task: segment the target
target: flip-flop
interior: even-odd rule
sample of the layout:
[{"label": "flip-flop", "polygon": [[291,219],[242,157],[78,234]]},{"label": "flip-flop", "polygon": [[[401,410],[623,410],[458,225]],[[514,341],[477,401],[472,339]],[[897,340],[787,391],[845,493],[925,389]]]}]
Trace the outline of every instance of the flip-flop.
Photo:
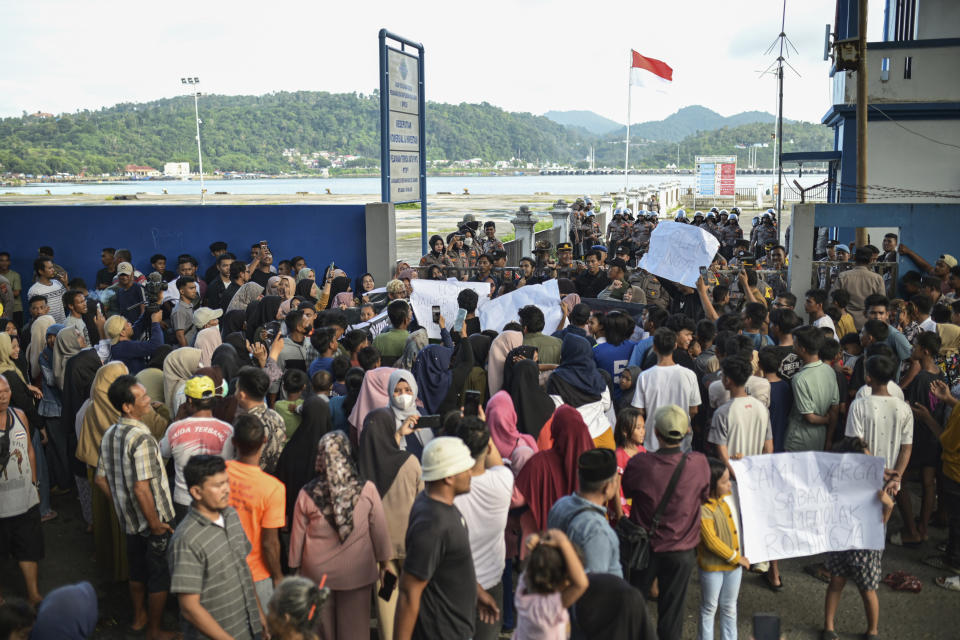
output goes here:
[{"label": "flip-flop", "polygon": [[889,542],[893,545],[908,548],[918,548],[922,543],[922,541],[904,541],[903,538],[902,532],[896,532],[890,536]]},{"label": "flip-flop", "polygon": [[773,592],[778,593],[782,590],[784,586],[784,582],[781,573],[780,578],[780,584],[776,585],[772,584],[769,577],[769,574],[765,574],[762,579],[767,587]]},{"label": "flip-flop", "polygon": [[836,632],[832,630],[823,630],[820,635],[821,640],[839,640],[840,636]]},{"label": "flip-flop", "polygon": [[960,574],[960,568],[949,564],[943,556],[932,556],[922,559],[923,563],[936,569],[944,571],[950,571],[956,574]]},{"label": "flip-flop", "polygon": [[934,579],[936,585],[947,590],[952,591],[960,592],[960,576],[941,576]]},{"label": "flip-flop", "polygon": [[803,567],[804,572],[812,577],[825,583],[829,584],[831,580],[831,575],[822,564],[811,564]]}]

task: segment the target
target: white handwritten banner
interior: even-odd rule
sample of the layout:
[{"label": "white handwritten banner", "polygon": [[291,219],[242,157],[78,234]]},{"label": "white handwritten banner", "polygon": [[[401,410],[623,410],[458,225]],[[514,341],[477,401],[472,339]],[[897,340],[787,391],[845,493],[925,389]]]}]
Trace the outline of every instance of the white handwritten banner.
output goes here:
[{"label": "white handwritten banner", "polygon": [[410,299],[417,321],[421,327],[426,328],[429,339],[440,339],[440,326],[432,321],[432,306],[439,306],[447,329],[452,332],[458,309],[457,297],[463,289],[473,289],[478,295],[478,312],[489,301],[490,285],[486,283],[455,281],[457,280],[436,281],[417,278],[410,281],[414,290]]},{"label": "white handwritten banner", "polygon": [[752,563],[854,549],[884,549],[884,537],[881,503],[877,495],[883,484],[884,460],[878,457],[849,453],[800,452],[752,456],[730,462],[736,475],[736,484],[741,512],[744,554]]},{"label": "white handwritten banner", "polygon": [[491,329],[500,332],[506,323],[519,321],[518,310],[526,305],[534,305],[542,309],[545,319],[545,326],[543,332],[548,335],[555,331],[562,317],[560,296],[556,279],[551,279],[542,284],[522,286],[514,291],[491,300],[478,312],[483,330]]},{"label": "white handwritten banner", "polygon": [[639,266],[655,275],[693,288],[699,275],[699,269],[710,265],[719,247],[719,242],[713,235],[696,226],[670,221],[666,221],[657,225],[650,237],[649,250],[640,260]]}]

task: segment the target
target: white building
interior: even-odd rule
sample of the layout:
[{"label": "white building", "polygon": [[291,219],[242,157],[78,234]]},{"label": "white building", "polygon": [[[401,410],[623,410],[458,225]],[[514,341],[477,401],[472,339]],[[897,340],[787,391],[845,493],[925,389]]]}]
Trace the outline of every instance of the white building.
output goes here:
[{"label": "white building", "polygon": [[190,162],[165,162],[163,172],[164,176],[175,177],[188,177],[190,174]]}]

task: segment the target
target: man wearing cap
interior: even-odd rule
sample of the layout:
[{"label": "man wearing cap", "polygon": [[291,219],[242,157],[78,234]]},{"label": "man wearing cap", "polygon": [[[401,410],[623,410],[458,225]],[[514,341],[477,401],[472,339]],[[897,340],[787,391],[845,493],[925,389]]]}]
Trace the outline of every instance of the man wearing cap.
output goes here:
[{"label": "man wearing cap", "polygon": [[114,310],[131,322],[136,322],[143,312],[145,307],[145,294],[142,286],[134,281],[135,272],[130,262],[121,262],[117,268],[117,283],[113,287],[116,293],[113,302]]},{"label": "man wearing cap", "polygon": [[436,437],[425,446],[422,456],[422,477],[426,487],[414,501],[405,538],[406,556],[400,581],[394,640],[466,640],[474,636],[474,620],[477,613],[486,623],[494,623],[499,616],[499,610],[491,597],[477,583],[466,522],[454,503],[454,497],[470,492],[471,472],[475,463],[466,444],[457,437]]},{"label": "man wearing cap", "polygon": [[700,452],[683,453],[680,445],[690,431],[688,414],[682,407],[667,404],[661,406],[653,413],[654,431],[660,447],[654,452],[638,453],[630,459],[623,473],[622,482],[624,497],[632,501],[630,519],[650,531],[654,513],[664,496],[672,475],[683,459],[684,464],[672,495],[666,503],[657,528],[650,533],[650,560],[647,568],[630,576],[630,582],[646,595],[654,579],[658,580],[659,587],[657,632],[660,639],[682,638],[683,634],[683,621],[688,584],[696,562],[695,549],[700,540],[700,507],[708,498],[710,472],[706,457]]},{"label": "man wearing cap", "polygon": [[612,258],[606,260],[607,268],[607,275],[610,283],[597,297],[601,299],[609,299],[622,300],[625,292],[630,288],[627,282],[627,265],[621,258]]},{"label": "man wearing cap", "polygon": [[948,282],[948,277],[952,268],[957,267],[958,263],[957,259],[951,254],[941,254],[932,266],[925,260],[912,250],[905,245],[900,244],[898,251],[908,257],[919,267],[924,271],[940,279],[941,283],[941,293],[945,294],[950,293],[951,289]]},{"label": "man wearing cap", "polygon": [[[836,286],[846,290],[850,295],[850,301],[847,306],[847,310],[853,318],[858,332],[862,327],[865,321],[865,301],[867,297],[873,294],[885,295],[885,288],[882,276],[867,268],[872,256],[870,251],[860,247],[856,252],[854,259],[855,265],[853,269],[842,272],[837,275]],[[837,245],[838,259],[843,245]]]},{"label": "man wearing cap", "polygon": [[587,573],[607,573],[622,577],[623,573],[620,561],[619,538],[606,519],[607,504],[619,493],[620,477],[617,471],[617,464],[615,452],[604,447],[583,452],[578,459],[578,489],[573,494],[560,498],[549,510],[547,529],[561,529],[572,542],[576,543],[583,552],[583,564]]},{"label": "man wearing cap", "polygon": [[177,344],[181,346],[192,346],[197,332],[193,317],[195,308],[199,299],[196,280],[189,276],[182,276],[175,281],[179,292],[179,299],[171,314],[171,322]]},{"label": "man wearing cap", "polygon": [[173,459],[175,477],[173,499],[177,525],[183,520],[192,501],[183,473],[184,467],[192,456],[206,454],[217,455],[230,460],[233,456],[233,427],[229,424],[213,417],[213,402],[218,395],[213,379],[207,376],[194,376],[186,381],[184,388],[189,417],[170,424],[160,442],[160,452],[164,459]]},{"label": "man wearing cap", "polygon": [[135,375],[145,368],[156,349],[164,344],[163,328],[161,323],[162,317],[162,310],[158,310],[149,316],[150,330],[150,336],[148,341],[141,341],[146,318],[142,317],[138,320],[136,329],[123,315],[113,316],[106,321],[105,328],[106,335],[110,342],[110,359],[123,362],[131,375]]},{"label": "man wearing cap", "polygon": [[557,244],[557,278],[575,279],[581,272],[585,270],[585,265],[579,260],[574,260],[574,247],[572,243],[568,242],[562,242]]}]

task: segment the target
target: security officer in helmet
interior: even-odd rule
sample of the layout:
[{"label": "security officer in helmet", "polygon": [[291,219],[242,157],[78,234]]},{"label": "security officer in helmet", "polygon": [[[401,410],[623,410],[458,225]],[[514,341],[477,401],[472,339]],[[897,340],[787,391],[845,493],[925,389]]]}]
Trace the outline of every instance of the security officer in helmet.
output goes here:
[{"label": "security officer in helmet", "polygon": [[742,231],[739,225],[739,220],[737,214],[729,214],[727,221],[720,229],[721,239],[721,247],[720,252],[723,257],[729,260],[732,256],[734,247],[737,241],[743,237]]},{"label": "security officer in helmet", "polygon": [[760,216],[760,223],[756,229],[753,246],[754,253],[758,258],[764,256],[768,245],[775,245],[779,243],[779,235],[778,230],[775,224],[772,211],[768,210]]}]

